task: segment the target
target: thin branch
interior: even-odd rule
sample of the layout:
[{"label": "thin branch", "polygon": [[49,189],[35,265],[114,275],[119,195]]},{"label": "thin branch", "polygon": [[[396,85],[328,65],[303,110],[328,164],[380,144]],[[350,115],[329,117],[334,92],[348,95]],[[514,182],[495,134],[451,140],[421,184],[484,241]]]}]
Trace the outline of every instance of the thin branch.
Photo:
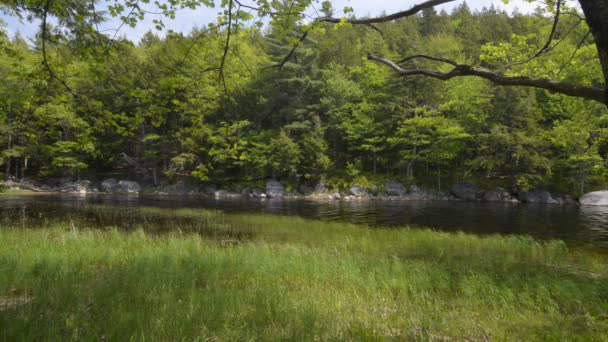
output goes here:
[{"label": "thin branch", "polygon": [[558,75],[563,72],[563,71],[567,65],[571,63],[574,58],[587,39],[588,37],[591,33],[592,32],[588,31],[577,45],[575,49],[568,60],[560,66],[558,71],[557,73]]},{"label": "thin branch", "polygon": [[[550,34],[547,40],[541,49],[532,56],[524,60],[514,62],[508,65],[501,68],[500,70],[505,70],[517,65],[525,64],[542,55],[550,51],[550,46],[556,32],[560,17],[561,9],[561,0],[557,0],[556,7],[556,11],[553,22]],[[571,30],[579,24],[577,23]]]},{"label": "thin branch", "polygon": [[75,93],[64,80],[58,77],[50,65],[48,58],[46,43],[48,39],[48,31],[47,20],[51,2],[53,0],[46,0],[43,10],[41,25],[41,43],[42,55],[43,59],[42,63],[45,68],[48,72],[50,78],[57,80],[61,84],[75,97],[78,97]]},{"label": "thin branch", "polygon": [[134,12],[136,8],[139,8],[139,0],[137,0],[126,17],[123,18],[123,20],[121,20],[121,23],[115,31],[115,32],[110,42],[109,47],[111,47],[112,46],[114,42],[116,37],[122,28],[126,23],[126,22],[131,16]]},{"label": "thin branch", "polygon": [[384,38],[384,34],[382,30],[373,24],[369,23],[371,24],[365,24],[365,26],[367,26],[374,30],[380,34],[382,38]]},{"label": "thin branch", "polygon": [[300,45],[307,37],[310,31],[306,30],[299,39],[286,56],[277,64],[272,65],[262,68],[262,70],[264,70],[274,68],[279,68],[279,70],[282,70],[286,63],[292,58],[295,53],[296,50]]},{"label": "thin branch", "polygon": [[555,34],[559,21],[560,17],[561,5],[561,1],[563,0],[557,0],[556,7],[556,11],[551,31],[549,36],[544,46],[536,53],[534,57],[538,57],[542,54],[546,53],[549,48]]},{"label": "thin branch", "polygon": [[228,92],[225,80],[224,69],[226,61],[227,56],[229,51],[230,42],[232,26],[232,16],[233,0],[230,0],[229,3],[228,14],[228,18],[227,35],[222,57],[219,69],[219,79],[222,83],[225,91],[227,94]]},{"label": "thin branch", "polygon": [[526,77],[508,77],[487,69],[468,65],[457,64],[456,62],[449,63],[456,66],[449,72],[445,73],[424,69],[405,70],[392,61],[370,54],[367,59],[386,65],[401,75],[406,76],[420,75],[435,78],[441,80],[449,80],[456,77],[471,76],[477,76],[488,80],[498,85],[507,86],[523,86],[544,89],[562,94],[594,100],[607,105],[608,101],[605,96],[605,89],[579,86],[567,83],[550,80]]}]

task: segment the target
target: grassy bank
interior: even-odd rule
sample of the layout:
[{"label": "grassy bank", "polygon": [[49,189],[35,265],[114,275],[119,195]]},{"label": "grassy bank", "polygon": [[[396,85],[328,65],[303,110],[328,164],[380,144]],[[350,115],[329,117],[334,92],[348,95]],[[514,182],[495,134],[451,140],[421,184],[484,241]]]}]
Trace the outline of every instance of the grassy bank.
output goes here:
[{"label": "grassy bank", "polygon": [[523,237],[478,237],[470,235],[441,233],[428,230],[381,230],[339,223],[327,223],[287,217],[249,216],[196,211],[170,211],[147,209],[144,215],[189,217],[205,223],[198,235],[180,227],[168,234],[148,234],[144,226],[130,231],[87,229],[79,223],[60,223],[40,229],[0,227],[0,340],[47,339],[165,340],[207,338],[223,340],[330,339],[482,340],[608,340],[608,265],[604,256],[570,250],[561,242],[540,243]]}]

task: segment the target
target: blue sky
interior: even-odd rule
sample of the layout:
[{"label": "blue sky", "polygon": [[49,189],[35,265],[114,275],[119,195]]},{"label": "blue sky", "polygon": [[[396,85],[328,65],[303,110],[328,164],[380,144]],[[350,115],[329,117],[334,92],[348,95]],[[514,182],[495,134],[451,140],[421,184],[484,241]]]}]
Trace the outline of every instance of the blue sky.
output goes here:
[{"label": "blue sky", "polygon": [[[402,1],[388,0],[337,0],[333,2],[335,10],[340,10],[346,6],[350,6],[354,9],[357,16],[371,16],[380,14],[384,11],[388,13],[407,9],[422,0],[406,0]],[[177,13],[175,20],[163,19],[166,28],[179,32],[187,33],[197,26],[201,27],[216,20],[218,13],[218,9],[200,8],[195,10],[182,10]],[[516,8],[525,13],[539,6],[538,2],[532,3],[520,0],[511,0],[506,5],[500,0],[470,0],[466,3],[473,9],[479,9],[493,5],[506,10],[510,13]],[[0,16],[5,24],[5,29],[11,37],[17,32],[26,37],[32,37],[38,29],[38,23],[21,22],[17,19],[3,14]],[[127,38],[137,43],[147,30],[155,30],[151,20],[159,17],[149,15],[144,21],[139,23],[134,29],[125,25],[118,31],[118,36]],[[121,25],[120,19],[114,18],[100,26],[100,30],[109,30],[105,33],[113,35],[114,30]],[[444,9],[448,12],[456,6],[460,5],[463,1],[457,1],[437,7],[438,10]]]}]

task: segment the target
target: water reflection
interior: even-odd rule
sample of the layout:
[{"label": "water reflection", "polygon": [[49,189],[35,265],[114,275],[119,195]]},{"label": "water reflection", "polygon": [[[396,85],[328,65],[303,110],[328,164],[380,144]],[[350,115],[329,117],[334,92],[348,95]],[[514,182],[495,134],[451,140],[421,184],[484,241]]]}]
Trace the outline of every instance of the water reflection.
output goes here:
[{"label": "water reflection", "polygon": [[167,208],[199,208],[214,209],[230,212],[265,213],[276,215],[294,215],[323,220],[336,220],[367,224],[371,226],[419,226],[448,231],[462,231],[480,234],[525,234],[544,239],[561,239],[573,244],[591,244],[608,249],[608,207],[539,205],[503,203],[429,202],[390,202],[356,201],[349,202],[298,200],[262,200],[216,199],[193,197],[150,197],[94,195],[79,196],[65,195],[24,196],[0,199],[1,222],[8,223],[28,219],[42,222],[76,216],[88,208],[101,206],[113,210],[132,210],[134,214],[140,206]]}]

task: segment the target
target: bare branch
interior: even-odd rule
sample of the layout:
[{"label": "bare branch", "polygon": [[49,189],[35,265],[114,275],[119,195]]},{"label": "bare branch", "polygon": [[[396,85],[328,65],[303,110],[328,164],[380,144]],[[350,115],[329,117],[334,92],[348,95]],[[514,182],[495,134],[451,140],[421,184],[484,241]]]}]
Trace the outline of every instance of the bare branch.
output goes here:
[{"label": "bare branch", "polygon": [[[398,12],[388,15],[370,18],[356,19],[346,19],[346,22],[353,24],[360,24],[364,25],[381,23],[388,22],[398,19],[407,17],[412,16],[422,11],[422,10],[443,4],[455,1],[456,0],[429,0],[422,3],[415,5],[409,9],[404,11]],[[341,18],[337,18],[327,17],[325,18],[319,18],[318,21],[323,22],[335,23],[339,23],[344,20]]]},{"label": "bare branch", "polygon": [[595,88],[579,86],[567,83],[552,80],[524,77],[510,77],[502,75],[487,69],[468,65],[457,64],[456,62],[448,63],[456,66],[449,72],[445,73],[424,69],[418,69],[408,70],[404,69],[392,61],[370,54],[369,53],[368,59],[388,66],[401,75],[406,76],[420,75],[435,78],[441,80],[449,80],[456,77],[471,76],[477,76],[488,80],[498,85],[507,86],[523,86],[544,89],[562,94],[594,100],[604,104],[608,104],[603,88]]},{"label": "bare branch", "polygon": [[420,55],[415,55],[407,57],[396,63],[397,64],[401,64],[411,60],[418,59],[426,59],[434,61],[441,62],[455,66],[457,66],[457,63],[453,61],[447,59],[424,55],[418,54]]}]

